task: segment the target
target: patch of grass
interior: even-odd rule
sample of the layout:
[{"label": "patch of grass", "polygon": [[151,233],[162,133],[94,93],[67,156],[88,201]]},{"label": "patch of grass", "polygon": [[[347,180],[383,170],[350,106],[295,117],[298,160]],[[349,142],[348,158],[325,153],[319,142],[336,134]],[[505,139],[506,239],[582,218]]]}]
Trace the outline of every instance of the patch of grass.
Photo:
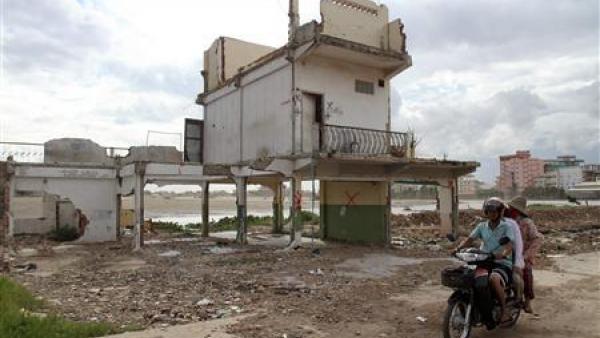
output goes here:
[{"label": "patch of grass", "polygon": [[118,333],[118,330],[107,324],[97,323],[79,323],[66,320],[54,314],[49,314],[45,316],[39,316],[34,313],[44,313],[46,309],[43,302],[33,297],[27,290],[6,278],[0,276],[0,337],[23,338],[77,338],[98,337],[113,333]]},{"label": "patch of grass", "polygon": [[[211,231],[223,231],[236,230],[238,223],[238,217],[236,216],[234,217],[225,217],[221,219],[216,222],[212,222],[210,226]],[[271,216],[263,216],[247,215],[247,226],[267,225],[271,225],[273,221]]]},{"label": "patch of grass", "polygon": [[[315,224],[319,224],[320,222],[320,216],[316,214],[309,211],[302,210],[300,213],[300,217],[302,224],[306,225]],[[289,222],[290,218],[288,217],[285,221],[285,223]]]},{"label": "patch of grass", "polygon": [[79,238],[79,232],[77,228],[70,226],[65,226],[67,225],[56,228],[58,229],[52,230],[49,234],[49,238],[56,241],[60,242],[64,242],[73,241]]},{"label": "patch of grass", "polygon": [[190,232],[200,229],[201,224],[190,223],[190,224],[183,225],[173,222],[153,222],[152,225],[155,230],[171,233],[181,233]]},{"label": "patch of grass", "polygon": [[[193,235],[193,232],[201,229],[202,225],[201,223],[191,223],[183,226],[173,222],[154,222],[153,225],[156,230],[172,233],[180,233]],[[236,230],[238,225],[238,220],[237,215],[233,217],[225,217],[215,222],[214,221],[210,223],[210,231],[214,232]],[[270,226],[273,222],[272,216],[265,216],[247,215],[247,226]],[[309,211],[301,211],[300,218],[303,224],[307,225],[312,224],[319,224],[320,220],[320,216]],[[291,222],[289,217],[283,221],[285,223]]]}]

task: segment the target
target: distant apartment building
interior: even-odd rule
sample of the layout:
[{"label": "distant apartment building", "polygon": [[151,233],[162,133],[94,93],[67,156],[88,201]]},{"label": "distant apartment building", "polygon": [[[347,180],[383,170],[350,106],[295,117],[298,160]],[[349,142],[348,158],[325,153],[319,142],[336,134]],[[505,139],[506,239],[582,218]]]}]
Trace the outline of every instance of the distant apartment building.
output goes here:
[{"label": "distant apartment building", "polygon": [[549,171],[551,172],[547,172],[542,175],[535,178],[534,182],[534,186],[540,188],[558,187],[559,185],[559,181],[558,172],[556,171]]},{"label": "distant apartment building", "polygon": [[474,197],[477,192],[477,188],[479,183],[476,178],[473,174],[470,174],[465,176],[460,177],[458,181],[458,193],[460,197]]},{"label": "distant apartment building", "polygon": [[580,159],[577,159],[575,155],[562,155],[564,156],[559,156],[555,159],[544,160],[545,164],[545,172],[555,171],[561,168],[568,167],[579,167],[583,164],[584,160]]},{"label": "distant apartment building", "polygon": [[577,184],[583,182],[583,172],[581,167],[577,166],[571,166],[569,167],[561,167],[557,169],[558,177],[558,186],[563,189],[566,190],[571,188]]},{"label": "distant apartment building", "polygon": [[584,182],[593,182],[599,179],[600,179],[600,164],[588,164],[582,166],[582,177]]},{"label": "distant apartment building", "polygon": [[500,156],[500,174],[497,181],[498,189],[504,193],[505,197],[513,196],[522,192],[525,188],[534,186],[536,178],[544,174],[545,161],[541,159],[532,158],[529,150],[524,150],[522,151],[517,151],[516,154]]}]

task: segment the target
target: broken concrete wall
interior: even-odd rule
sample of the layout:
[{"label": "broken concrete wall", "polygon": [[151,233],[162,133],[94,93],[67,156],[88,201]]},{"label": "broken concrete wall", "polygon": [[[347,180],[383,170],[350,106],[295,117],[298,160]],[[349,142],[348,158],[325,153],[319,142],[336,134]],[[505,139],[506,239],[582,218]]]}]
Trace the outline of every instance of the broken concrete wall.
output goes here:
[{"label": "broken concrete wall", "polygon": [[105,148],[88,139],[63,138],[51,140],[44,144],[44,163],[90,163],[110,166],[114,165],[114,159],[107,156]]},{"label": "broken concrete wall", "polygon": [[61,199],[56,202],[57,220],[57,226],[64,227],[77,228],[79,224],[79,215],[77,214],[75,205],[69,200]]},{"label": "broken concrete wall", "polygon": [[172,146],[138,146],[136,147],[131,147],[127,156],[121,160],[121,164],[124,165],[137,162],[146,162],[169,163],[180,163],[183,162],[182,153]]},{"label": "broken concrete wall", "polygon": [[13,213],[14,218],[13,220],[12,235],[29,234],[47,234],[56,228],[56,208],[59,197],[51,194],[42,193],[41,198],[35,198],[21,197],[13,199],[12,209],[16,209]]},{"label": "broken concrete wall", "polygon": [[383,5],[379,6],[374,2],[369,0],[321,0],[321,13],[323,20],[323,34],[386,50],[388,49],[388,20],[389,16],[387,7]]},{"label": "broken concrete wall", "polygon": [[275,48],[226,37],[219,37],[204,54],[204,62],[205,92],[221,86],[227,80],[234,76],[243,67],[275,50]]},{"label": "broken concrete wall", "polygon": [[57,195],[65,199],[69,199],[74,204],[75,208],[79,208],[89,221],[79,241],[88,242],[116,241],[117,233],[117,200],[118,184],[116,169],[98,168],[51,167],[19,165],[15,169],[15,190],[22,192],[44,192]]},{"label": "broken concrete wall", "polygon": [[389,46],[389,50],[400,53],[407,53],[406,46],[406,36],[404,32],[404,26],[401,20],[399,18],[388,24]]}]

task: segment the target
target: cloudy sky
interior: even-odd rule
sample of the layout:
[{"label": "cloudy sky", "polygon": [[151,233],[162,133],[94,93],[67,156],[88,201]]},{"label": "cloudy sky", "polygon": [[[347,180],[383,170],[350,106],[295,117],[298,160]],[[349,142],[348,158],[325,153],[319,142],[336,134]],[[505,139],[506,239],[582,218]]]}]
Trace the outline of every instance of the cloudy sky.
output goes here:
[{"label": "cloudy sky", "polygon": [[[419,156],[481,161],[480,177],[490,183],[498,172],[498,155],[512,153],[517,149],[530,149],[536,157],[549,158],[564,154],[574,154],[590,163],[600,161],[599,56],[599,9],[597,0],[453,0],[386,0],[393,18],[399,17],[405,22],[409,52],[413,55],[414,66],[393,80],[394,126],[396,130],[414,129],[420,138]],[[193,103],[200,89],[203,52],[217,36],[229,36],[273,46],[283,45],[287,37],[287,0],[172,0],[168,1],[132,0],[1,0],[0,140],[38,142],[57,137],[87,137],[105,146],[145,145],[148,130],[182,132],[184,117],[201,117],[201,108]],[[301,19],[305,21],[319,18],[318,0],[301,0]],[[178,146],[179,137],[150,134],[150,143]]]}]

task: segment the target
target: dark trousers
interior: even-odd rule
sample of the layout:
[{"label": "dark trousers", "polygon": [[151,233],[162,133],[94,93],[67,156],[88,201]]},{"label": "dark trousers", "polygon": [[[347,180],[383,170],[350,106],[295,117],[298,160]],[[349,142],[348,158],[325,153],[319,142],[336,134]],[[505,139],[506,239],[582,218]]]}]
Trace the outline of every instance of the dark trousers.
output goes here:
[{"label": "dark trousers", "polygon": [[534,299],[535,297],[533,286],[533,280],[532,267],[530,264],[526,264],[525,268],[523,270],[524,293],[525,298],[528,299]]}]

